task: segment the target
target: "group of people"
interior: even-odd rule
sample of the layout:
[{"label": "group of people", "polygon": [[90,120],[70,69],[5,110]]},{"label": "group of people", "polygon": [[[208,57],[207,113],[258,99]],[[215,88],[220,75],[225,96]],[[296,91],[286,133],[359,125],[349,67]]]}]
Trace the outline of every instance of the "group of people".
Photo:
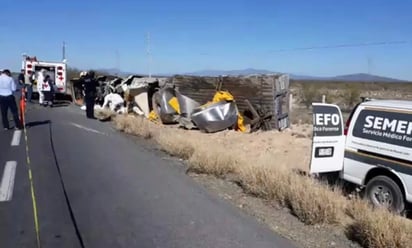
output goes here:
[{"label": "group of people", "polygon": [[37,79],[37,88],[39,95],[39,104],[43,106],[48,106],[52,107],[53,106],[55,89],[55,84],[51,78],[49,74],[47,74],[45,69],[41,69],[38,74]]},{"label": "group of people", "polygon": [[[37,89],[39,96],[39,104],[45,106],[53,106],[55,84],[45,70],[41,69],[36,75],[32,72],[25,74],[23,69],[18,78],[18,83],[20,87],[25,89],[25,101],[32,102],[33,85],[37,82]],[[11,112],[15,123],[15,129],[21,129],[22,125],[19,118],[19,112],[16,101],[20,97],[16,97],[18,90],[9,70],[5,68],[0,75],[0,103],[3,128],[6,130],[10,129],[8,117],[8,108]],[[94,115],[94,108],[97,97],[97,89],[99,85],[95,75],[94,71],[89,71],[80,73],[80,78],[84,91],[84,95],[86,110],[86,117],[90,119],[96,119]],[[110,103],[110,109],[114,111],[118,111],[123,109],[123,99],[116,94],[109,94],[105,99],[102,107],[108,107]]]},{"label": "group of people", "polygon": [[25,101],[32,103],[33,84],[37,83],[37,91],[39,95],[39,104],[43,106],[48,106],[52,107],[54,99],[54,91],[55,85],[52,79],[45,69],[41,69],[41,70],[37,72],[37,76],[32,70],[26,74],[24,68],[19,75],[18,80],[20,87],[25,89],[26,94],[25,97]]},{"label": "group of people", "polygon": [[0,103],[2,124],[4,129],[6,130],[10,129],[8,117],[8,111],[10,108],[15,124],[15,129],[21,129],[22,127],[19,116],[19,111],[17,105],[17,101],[23,97],[22,92],[24,88],[25,91],[24,100],[32,104],[33,85],[37,82],[37,89],[39,96],[39,105],[53,107],[55,84],[45,69],[42,69],[36,74],[32,71],[26,74],[24,69],[22,69],[18,77],[18,84],[16,84],[11,74],[10,70],[6,69],[0,72]]}]

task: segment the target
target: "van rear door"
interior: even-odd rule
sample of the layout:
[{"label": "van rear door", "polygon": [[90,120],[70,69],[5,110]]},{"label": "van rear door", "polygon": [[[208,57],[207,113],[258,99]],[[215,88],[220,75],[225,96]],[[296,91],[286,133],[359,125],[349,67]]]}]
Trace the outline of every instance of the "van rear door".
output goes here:
[{"label": "van rear door", "polygon": [[66,69],[67,69],[65,63],[56,63],[55,67],[56,67],[55,81],[57,89],[57,92],[61,93],[65,93],[66,91],[67,84],[66,83],[66,75],[67,77]]},{"label": "van rear door", "polygon": [[343,167],[345,144],[345,140],[342,114],[340,109],[337,105],[322,103],[312,103],[313,111],[313,127],[312,150],[310,169],[310,173],[319,173],[341,171]]}]

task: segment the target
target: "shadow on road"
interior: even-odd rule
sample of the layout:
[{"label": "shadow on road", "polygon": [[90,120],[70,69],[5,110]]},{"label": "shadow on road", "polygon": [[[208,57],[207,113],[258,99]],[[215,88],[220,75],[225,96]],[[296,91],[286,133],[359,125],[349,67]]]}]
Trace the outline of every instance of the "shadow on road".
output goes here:
[{"label": "shadow on road", "polygon": [[52,122],[49,120],[45,120],[47,121],[37,121],[26,123],[26,127],[28,128],[42,125],[50,124]]},{"label": "shadow on road", "polygon": [[53,108],[60,107],[66,107],[72,104],[70,103],[72,102],[64,101],[57,101],[55,100],[53,104]]}]

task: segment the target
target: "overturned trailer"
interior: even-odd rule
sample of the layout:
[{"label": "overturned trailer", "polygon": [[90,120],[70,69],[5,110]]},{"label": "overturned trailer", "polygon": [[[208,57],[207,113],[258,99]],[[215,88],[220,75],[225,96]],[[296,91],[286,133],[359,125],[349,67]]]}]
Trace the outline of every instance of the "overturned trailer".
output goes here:
[{"label": "overturned trailer", "polygon": [[172,85],[182,94],[197,102],[206,102],[215,94],[217,90],[222,90],[230,92],[236,100],[236,104],[241,115],[246,116],[246,123],[253,124],[261,120],[265,122],[264,130],[273,129],[281,130],[290,127],[289,114],[289,76],[286,74],[271,74],[269,75],[230,76],[212,77],[204,77],[177,75],[171,78]]}]

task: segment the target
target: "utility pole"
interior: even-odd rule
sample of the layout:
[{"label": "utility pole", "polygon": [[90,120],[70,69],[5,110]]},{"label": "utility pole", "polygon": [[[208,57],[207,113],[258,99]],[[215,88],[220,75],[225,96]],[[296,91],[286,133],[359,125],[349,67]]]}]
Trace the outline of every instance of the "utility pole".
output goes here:
[{"label": "utility pole", "polygon": [[116,71],[117,69],[116,75],[116,77],[118,73],[120,69],[119,70],[120,64],[119,66],[120,62],[120,58],[119,51],[116,49],[115,53],[116,57]]},{"label": "utility pole", "polygon": [[151,63],[152,57],[151,59],[150,43],[150,34],[151,33],[147,32],[147,49],[146,53],[147,51],[148,61],[148,70],[149,78],[151,78]]},{"label": "utility pole", "polygon": [[368,57],[368,74],[371,74],[371,60],[369,56]]},{"label": "utility pole", "polygon": [[62,58],[63,62],[66,61],[66,45],[65,41],[63,41],[62,52]]}]

